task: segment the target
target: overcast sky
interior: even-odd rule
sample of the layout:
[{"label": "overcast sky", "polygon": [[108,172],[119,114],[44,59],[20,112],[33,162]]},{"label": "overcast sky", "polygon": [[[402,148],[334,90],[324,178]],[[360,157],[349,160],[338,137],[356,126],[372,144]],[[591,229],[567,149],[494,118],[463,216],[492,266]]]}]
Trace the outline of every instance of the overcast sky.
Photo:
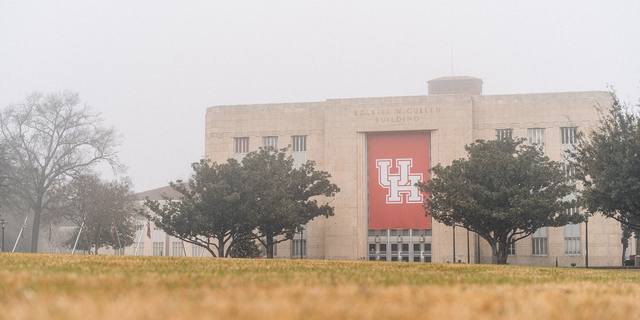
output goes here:
[{"label": "overcast sky", "polygon": [[427,93],[427,80],[453,74],[477,77],[484,81],[484,94],[498,94],[606,90],[608,85],[614,86],[622,100],[637,102],[640,92],[640,1],[329,1],[20,1],[3,0],[0,4],[0,108],[24,100],[26,94],[35,91],[47,93],[71,90],[79,92],[82,100],[101,113],[107,124],[115,126],[124,137],[119,155],[138,191],[162,187],[169,181],[189,178],[190,164],[204,156],[204,119],[207,106],[217,105],[317,101],[339,98],[422,95]]}]

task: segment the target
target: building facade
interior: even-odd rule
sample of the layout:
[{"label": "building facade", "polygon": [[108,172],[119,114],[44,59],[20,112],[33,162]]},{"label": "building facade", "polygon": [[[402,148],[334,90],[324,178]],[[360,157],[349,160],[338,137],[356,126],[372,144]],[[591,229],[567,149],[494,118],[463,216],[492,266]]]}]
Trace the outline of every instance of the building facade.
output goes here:
[{"label": "building facade", "polygon": [[[290,258],[302,257],[320,259],[387,260],[422,262],[448,262],[491,263],[491,250],[486,241],[462,228],[447,227],[426,216],[421,208],[422,199],[412,186],[415,181],[428,179],[430,167],[439,163],[447,166],[455,159],[466,157],[465,146],[478,139],[515,138],[521,137],[540,146],[551,160],[563,161],[563,152],[573,147],[576,133],[597,125],[599,117],[596,107],[608,107],[612,100],[607,92],[578,92],[500,95],[482,95],[482,80],[470,77],[446,77],[429,81],[429,95],[420,96],[340,99],[331,99],[321,102],[248,105],[213,106],[206,111],[205,156],[219,163],[231,157],[241,160],[245,154],[264,146],[289,147],[297,165],[311,159],[317,162],[317,168],[329,172],[341,191],[332,203],[336,214],[329,218],[317,218],[307,224],[304,234],[298,234],[294,240],[278,244],[277,257]],[[583,266],[585,262],[586,230],[583,223],[557,228],[541,228],[532,236],[519,241],[510,249],[509,264],[536,265]],[[619,222],[598,216],[590,217],[588,235],[589,264],[593,266],[616,266],[621,264],[622,247]]]}]

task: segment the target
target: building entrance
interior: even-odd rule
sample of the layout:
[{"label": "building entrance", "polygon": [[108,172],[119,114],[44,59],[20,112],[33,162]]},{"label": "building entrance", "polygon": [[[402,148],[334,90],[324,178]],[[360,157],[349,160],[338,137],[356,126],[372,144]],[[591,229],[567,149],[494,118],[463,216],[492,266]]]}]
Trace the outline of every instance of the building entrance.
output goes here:
[{"label": "building entrance", "polygon": [[384,230],[369,230],[368,237],[369,261],[394,261],[417,262],[431,262],[431,249],[432,237],[430,229],[388,229]]}]

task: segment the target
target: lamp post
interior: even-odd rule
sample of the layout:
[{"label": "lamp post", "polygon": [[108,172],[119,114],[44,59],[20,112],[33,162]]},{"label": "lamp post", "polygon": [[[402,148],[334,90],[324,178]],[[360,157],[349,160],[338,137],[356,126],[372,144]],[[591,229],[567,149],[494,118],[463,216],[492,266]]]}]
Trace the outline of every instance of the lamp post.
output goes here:
[{"label": "lamp post", "polygon": [[6,220],[3,218],[4,219],[0,219],[0,223],[2,228],[2,236],[1,247],[3,253],[4,251],[4,233]]},{"label": "lamp post", "polygon": [[453,226],[453,261],[451,262],[456,263],[456,240],[455,227],[455,223]]},{"label": "lamp post", "polygon": [[589,267],[588,250],[588,224],[589,216],[591,216],[587,213],[584,213],[583,216],[585,219],[585,267],[587,268]]},{"label": "lamp post", "polygon": [[303,258],[303,248],[304,236],[304,232],[305,228],[302,226],[301,226],[300,249],[300,253],[301,261]]}]

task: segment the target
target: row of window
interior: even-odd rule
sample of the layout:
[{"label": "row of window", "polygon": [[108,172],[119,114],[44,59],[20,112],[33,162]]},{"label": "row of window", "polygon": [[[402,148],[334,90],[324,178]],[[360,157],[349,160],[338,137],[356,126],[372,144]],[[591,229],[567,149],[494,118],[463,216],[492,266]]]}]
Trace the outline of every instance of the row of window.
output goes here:
[{"label": "row of window", "polygon": [[[528,140],[530,145],[537,145],[544,146],[545,140],[545,128],[529,128],[528,131]],[[577,143],[577,137],[576,135],[577,131],[577,127],[561,127],[561,144],[573,144]],[[498,140],[509,139],[513,139],[513,129],[496,129],[496,137]]]},{"label": "row of window", "polygon": [[368,230],[368,236],[398,236],[432,236],[431,229],[386,229],[382,230]]},{"label": "row of window", "polygon": [[[562,149],[563,169],[567,177],[574,177],[575,173],[575,168],[570,164],[570,160],[565,153],[571,150],[577,141],[577,127],[562,127],[560,130]],[[580,254],[580,226],[576,224],[572,224],[564,227],[565,246],[565,254]],[[545,227],[537,230],[532,236],[531,254],[535,255],[548,255],[548,243],[547,228]],[[545,152],[545,129],[541,128],[530,128],[528,131],[528,141],[530,145],[538,146],[544,155]],[[513,129],[497,129],[495,137],[499,140],[513,138]],[[567,210],[567,214],[579,214],[579,208],[575,207]],[[511,244],[508,249],[508,255],[515,255],[515,244]]]},{"label": "row of window", "polygon": [[[183,241],[173,241],[172,243],[172,247],[171,256],[186,256],[186,250]],[[153,247],[152,256],[164,256],[164,242],[153,242]],[[204,248],[199,246],[191,245],[191,257],[202,257],[204,252]],[[144,242],[134,244],[134,255],[142,256],[144,252]],[[114,254],[119,255],[124,255],[124,249],[119,250],[114,250]]]},{"label": "row of window", "polygon": [[[570,224],[565,226],[564,227],[564,246],[566,255],[576,255],[581,253],[580,232],[580,224]],[[531,255],[548,255],[548,230],[546,226],[537,230],[532,236]],[[515,244],[512,243],[508,249],[508,255],[516,255]]]},{"label": "row of window", "polygon": [[414,243],[410,245],[409,243],[391,243],[389,247],[384,243],[369,243],[369,261],[389,261],[422,262],[431,262],[431,243]]},{"label": "row of window", "polygon": [[[303,152],[307,150],[306,141],[306,136],[292,136],[292,140],[291,144],[293,152]],[[235,138],[235,154],[245,154],[249,152],[249,137],[242,137],[240,138]],[[278,149],[278,136],[268,136],[263,138],[263,147],[272,147]]]}]

